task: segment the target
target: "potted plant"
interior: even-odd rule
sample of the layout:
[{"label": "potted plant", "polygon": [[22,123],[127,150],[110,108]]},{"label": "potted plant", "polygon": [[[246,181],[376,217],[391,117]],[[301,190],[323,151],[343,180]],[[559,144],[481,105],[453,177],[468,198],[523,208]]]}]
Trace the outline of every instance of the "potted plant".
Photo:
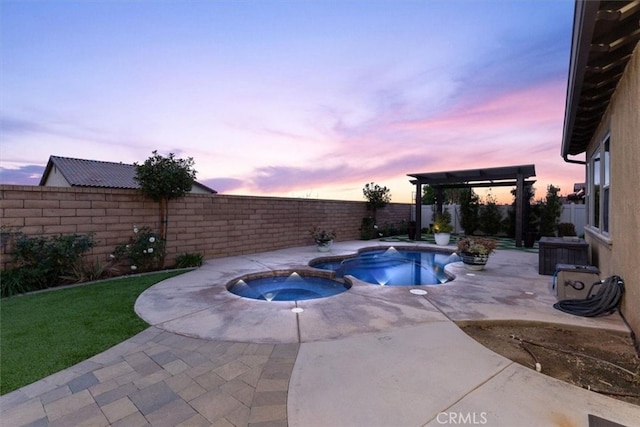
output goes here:
[{"label": "potted plant", "polygon": [[467,268],[471,270],[482,270],[485,266],[490,254],[494,251],[497,246],[497,242],[492,239],[480,237],[464,237],[458,241],[457,246],[458,247],[457,252],[460,257]]},{"label": "potted plant", "polygon": [[442,214],[437,215],[433,227],[434,233],[434,237],[437,245],[448,245],[450,240],[450,236],[453,228],[450,222],[450,214],[445,210]]},{"label": "potted plant", "polygon": [[411,240],[416,240],[417,231],[416,226],[417,228],[416,221],[412,220],[413,221],[409,221],[407,229],[408,237]]},{"label": "potted plant", "polygon": [[336,234],[334,231],[328,231],[317,226],[310,230],[311,235],[315,241],[319,251],[322,252],[328,252],[330,249]]}]

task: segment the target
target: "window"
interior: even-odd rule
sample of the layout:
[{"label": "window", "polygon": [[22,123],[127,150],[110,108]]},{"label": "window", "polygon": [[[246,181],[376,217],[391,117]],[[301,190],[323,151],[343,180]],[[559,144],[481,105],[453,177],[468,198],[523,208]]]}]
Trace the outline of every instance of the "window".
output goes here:
[{"label": "window", "polygon": [[588,186],[588,223],[593,230],[608,236],[609,232],[610,190],[610,176],[611,172],[610,153],[610,137],[608,134],[603,140],[599,147],[595,150],[587,166]]}]

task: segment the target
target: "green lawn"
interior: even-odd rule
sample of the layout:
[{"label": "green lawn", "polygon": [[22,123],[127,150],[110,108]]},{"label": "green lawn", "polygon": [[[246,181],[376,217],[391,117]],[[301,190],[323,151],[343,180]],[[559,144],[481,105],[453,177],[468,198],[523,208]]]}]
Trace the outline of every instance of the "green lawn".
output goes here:
[{"label": "green lawn", "polygon": [[147,328],[147,324],[136,315],[133,308],[136,299],[145,289],[163,280],[183,273],[183,270],[109,280],[105,282],[4,299],[0,303],[0,394],[4,394],[71,366],[105,350]]}]

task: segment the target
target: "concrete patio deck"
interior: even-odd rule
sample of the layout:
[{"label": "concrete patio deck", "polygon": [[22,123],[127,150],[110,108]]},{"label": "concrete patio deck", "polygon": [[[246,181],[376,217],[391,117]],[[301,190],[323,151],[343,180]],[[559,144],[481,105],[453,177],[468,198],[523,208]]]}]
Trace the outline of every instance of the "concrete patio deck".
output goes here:
[{"label": "concrete patio deck", "polygon": [[[140,296],[134,309],[151,325],[146,331],[86,361],[0,398],[0,420],[3,426],[77,425],[232,426],[400,426],[433,425],[542,426],[553,425],[588,426],[589,414],[628,426],[640,425],[640,408],[570,385],[521,366],[490,351],[463,333],[453,321],[496,320],[520,320],[628,331],[618,315],[589,320],[553,310],[555,299],[549,289],[550,277],[537,275],[537,254],[505,249],[493,254],[485,271],[469,273],[459,262],[446,267],[457,279],[443,285],[424,287],[428,295],[411,295],[409,287],[377,287],[355,280],[349,292],[323,299],[294,302],[273,302],[246,300],[228,292],[224,285],[236,276],[268,270],[309,268],[308,261],[322,255],[310,246],[207,261],[201,268],[155,285]],[[331,255],[350,254],[363,247],[395,245],[391,243],[354,241],[335,243]],[[303,308],[303,313],[292,313],[294,307]]]}]

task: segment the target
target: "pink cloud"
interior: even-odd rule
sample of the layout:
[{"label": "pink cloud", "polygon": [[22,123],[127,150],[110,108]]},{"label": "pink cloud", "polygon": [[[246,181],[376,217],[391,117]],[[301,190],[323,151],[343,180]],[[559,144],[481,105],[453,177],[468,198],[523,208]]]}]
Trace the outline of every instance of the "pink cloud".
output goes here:
[{"label": "pink cloud", "polygon": [[460,106],[449,111],[438,117],[397,123],[393,126],[405,130],[450,130],[455,129],[462,130],[466,133],[491,131],[495,132],[500,129],[527,128],[535,126],[561,123],[564,109],[565,82],[554,81],[531,87],[518,91],[505,94],[471,106]]}]

